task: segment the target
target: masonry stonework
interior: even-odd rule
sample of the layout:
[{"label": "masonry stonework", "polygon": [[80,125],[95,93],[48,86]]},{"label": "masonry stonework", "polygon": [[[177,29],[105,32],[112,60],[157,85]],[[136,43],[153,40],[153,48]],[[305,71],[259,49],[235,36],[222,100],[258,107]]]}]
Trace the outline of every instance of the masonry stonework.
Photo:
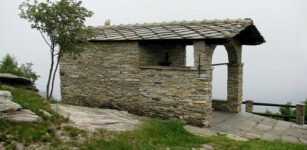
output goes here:
[{"label": "masonry stonework", "polygon": [[[234,112],[240,112],[241,108],[242,94],[242,79],[243,65],[241,61],[241,55],[242,45],[258,45],[266,42],[250,18],[243,19],[209,20],[143,24],[127,25],[112,25],[108,24],[104,26],[94,27],[95,37],[89,39],[90,44],[83,53],[77,56],[66,54],[62,57],[60,64],[60,73],[62,101],[66,103],[93,107],[110,108],[128,111],[132,113],[142,115],[154,117],[176,119],[188,123],[201,126],[208,126],[211,121],[211,113],[212,109]],[[212,56],[216,45],[224,45],[227,51],[229,60],[228,64],[227,101],[212,100]],[[186,67],[186,45],[193,45],[194,49],[194,67]]]},{"label": "masonry stonework", "polygon": [[[144,47],[137,42],[103,42],[101,43],[92,43],[86,51],[82,52],[80,56],[73,56],[69,54],[65,54],[60,64],[62,98],[64,103],[89,106],[91,107],[112,108],[122,110],[126,110],[132,113],[142,115],[154,117],[176,119],[186,123],[202,126],[208,126],[211,121],[211,81],[212,67],[204,67],[200,69],[201,75],[196,68],[184,67],[185,61],[185,46],[180,44],[174,44],[164,48],[169,52],[170,60],[177,60],[169,66],[159,66],[157,60],[165,51],[165,49],[161,49],[161,45],[150,44]],[[151,56],[157,55],[156,59],[144,59],[149,52]],[[155,47],[157,51],[154,51]]]}]

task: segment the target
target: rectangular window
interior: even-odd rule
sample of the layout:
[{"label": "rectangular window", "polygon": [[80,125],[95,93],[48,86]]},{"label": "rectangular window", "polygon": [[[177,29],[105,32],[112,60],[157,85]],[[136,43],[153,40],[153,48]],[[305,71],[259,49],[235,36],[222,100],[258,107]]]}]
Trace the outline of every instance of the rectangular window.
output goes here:
[{"label": "rectangular window", "polygon": [[194,49],[193,45],[186,45],[186,66],[189,67],[194,67]]}]

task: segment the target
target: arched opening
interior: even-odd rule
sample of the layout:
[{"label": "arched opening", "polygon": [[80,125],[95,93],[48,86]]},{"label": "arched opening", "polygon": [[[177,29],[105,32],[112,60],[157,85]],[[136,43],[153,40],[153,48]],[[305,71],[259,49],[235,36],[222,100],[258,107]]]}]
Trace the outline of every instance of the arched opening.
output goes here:
[{"label": "arched opening", "polygon": [[[228,70],[227,65],[220,65],[216,66],[212,66],[214,67],[212,77],[212,99],[215,100],[227,101],[227,86]],[[217,46],[215,50],[214,51],[212,58],[212,64],[215,64],[228,63],[228,55],[226,50],[224,46],[223,45],[221,46]]]}]

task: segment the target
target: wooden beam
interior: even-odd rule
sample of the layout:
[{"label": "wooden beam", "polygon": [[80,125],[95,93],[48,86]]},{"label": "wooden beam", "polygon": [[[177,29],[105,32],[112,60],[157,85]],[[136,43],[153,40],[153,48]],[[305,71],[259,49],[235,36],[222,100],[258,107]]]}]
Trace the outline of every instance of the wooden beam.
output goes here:
[{"label": "wooden beam", "polygon": [[219,63],[215,64],[211,64],[211,66],[226,65],[230,64],[228,63]]},{"label": "wooden beam", "polygon": [[[253,105],[266,106],[272,106],[281,107],[285,107],[296,108],[296,106],[294,105],[280,104],[266,103],[257,102],[253,102]],[[245,104],[247,102],[243,101],[242,104]]]}]

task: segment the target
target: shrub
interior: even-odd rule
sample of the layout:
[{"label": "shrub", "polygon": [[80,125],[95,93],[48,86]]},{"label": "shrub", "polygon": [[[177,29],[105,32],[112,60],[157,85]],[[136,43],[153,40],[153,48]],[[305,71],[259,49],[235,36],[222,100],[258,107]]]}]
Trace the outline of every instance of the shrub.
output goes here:
[{"label": "shrub", "polygon": [[34,83],[39,77],[40,76],[36,74],[32,69],[33,64],[31,63],[22,64],[19,68],[18,65],[18,64],[14,57],[13,57],[8,54],[1,60],[0,65],[0,73],[10,73],[19,76],[31,79]]}]

